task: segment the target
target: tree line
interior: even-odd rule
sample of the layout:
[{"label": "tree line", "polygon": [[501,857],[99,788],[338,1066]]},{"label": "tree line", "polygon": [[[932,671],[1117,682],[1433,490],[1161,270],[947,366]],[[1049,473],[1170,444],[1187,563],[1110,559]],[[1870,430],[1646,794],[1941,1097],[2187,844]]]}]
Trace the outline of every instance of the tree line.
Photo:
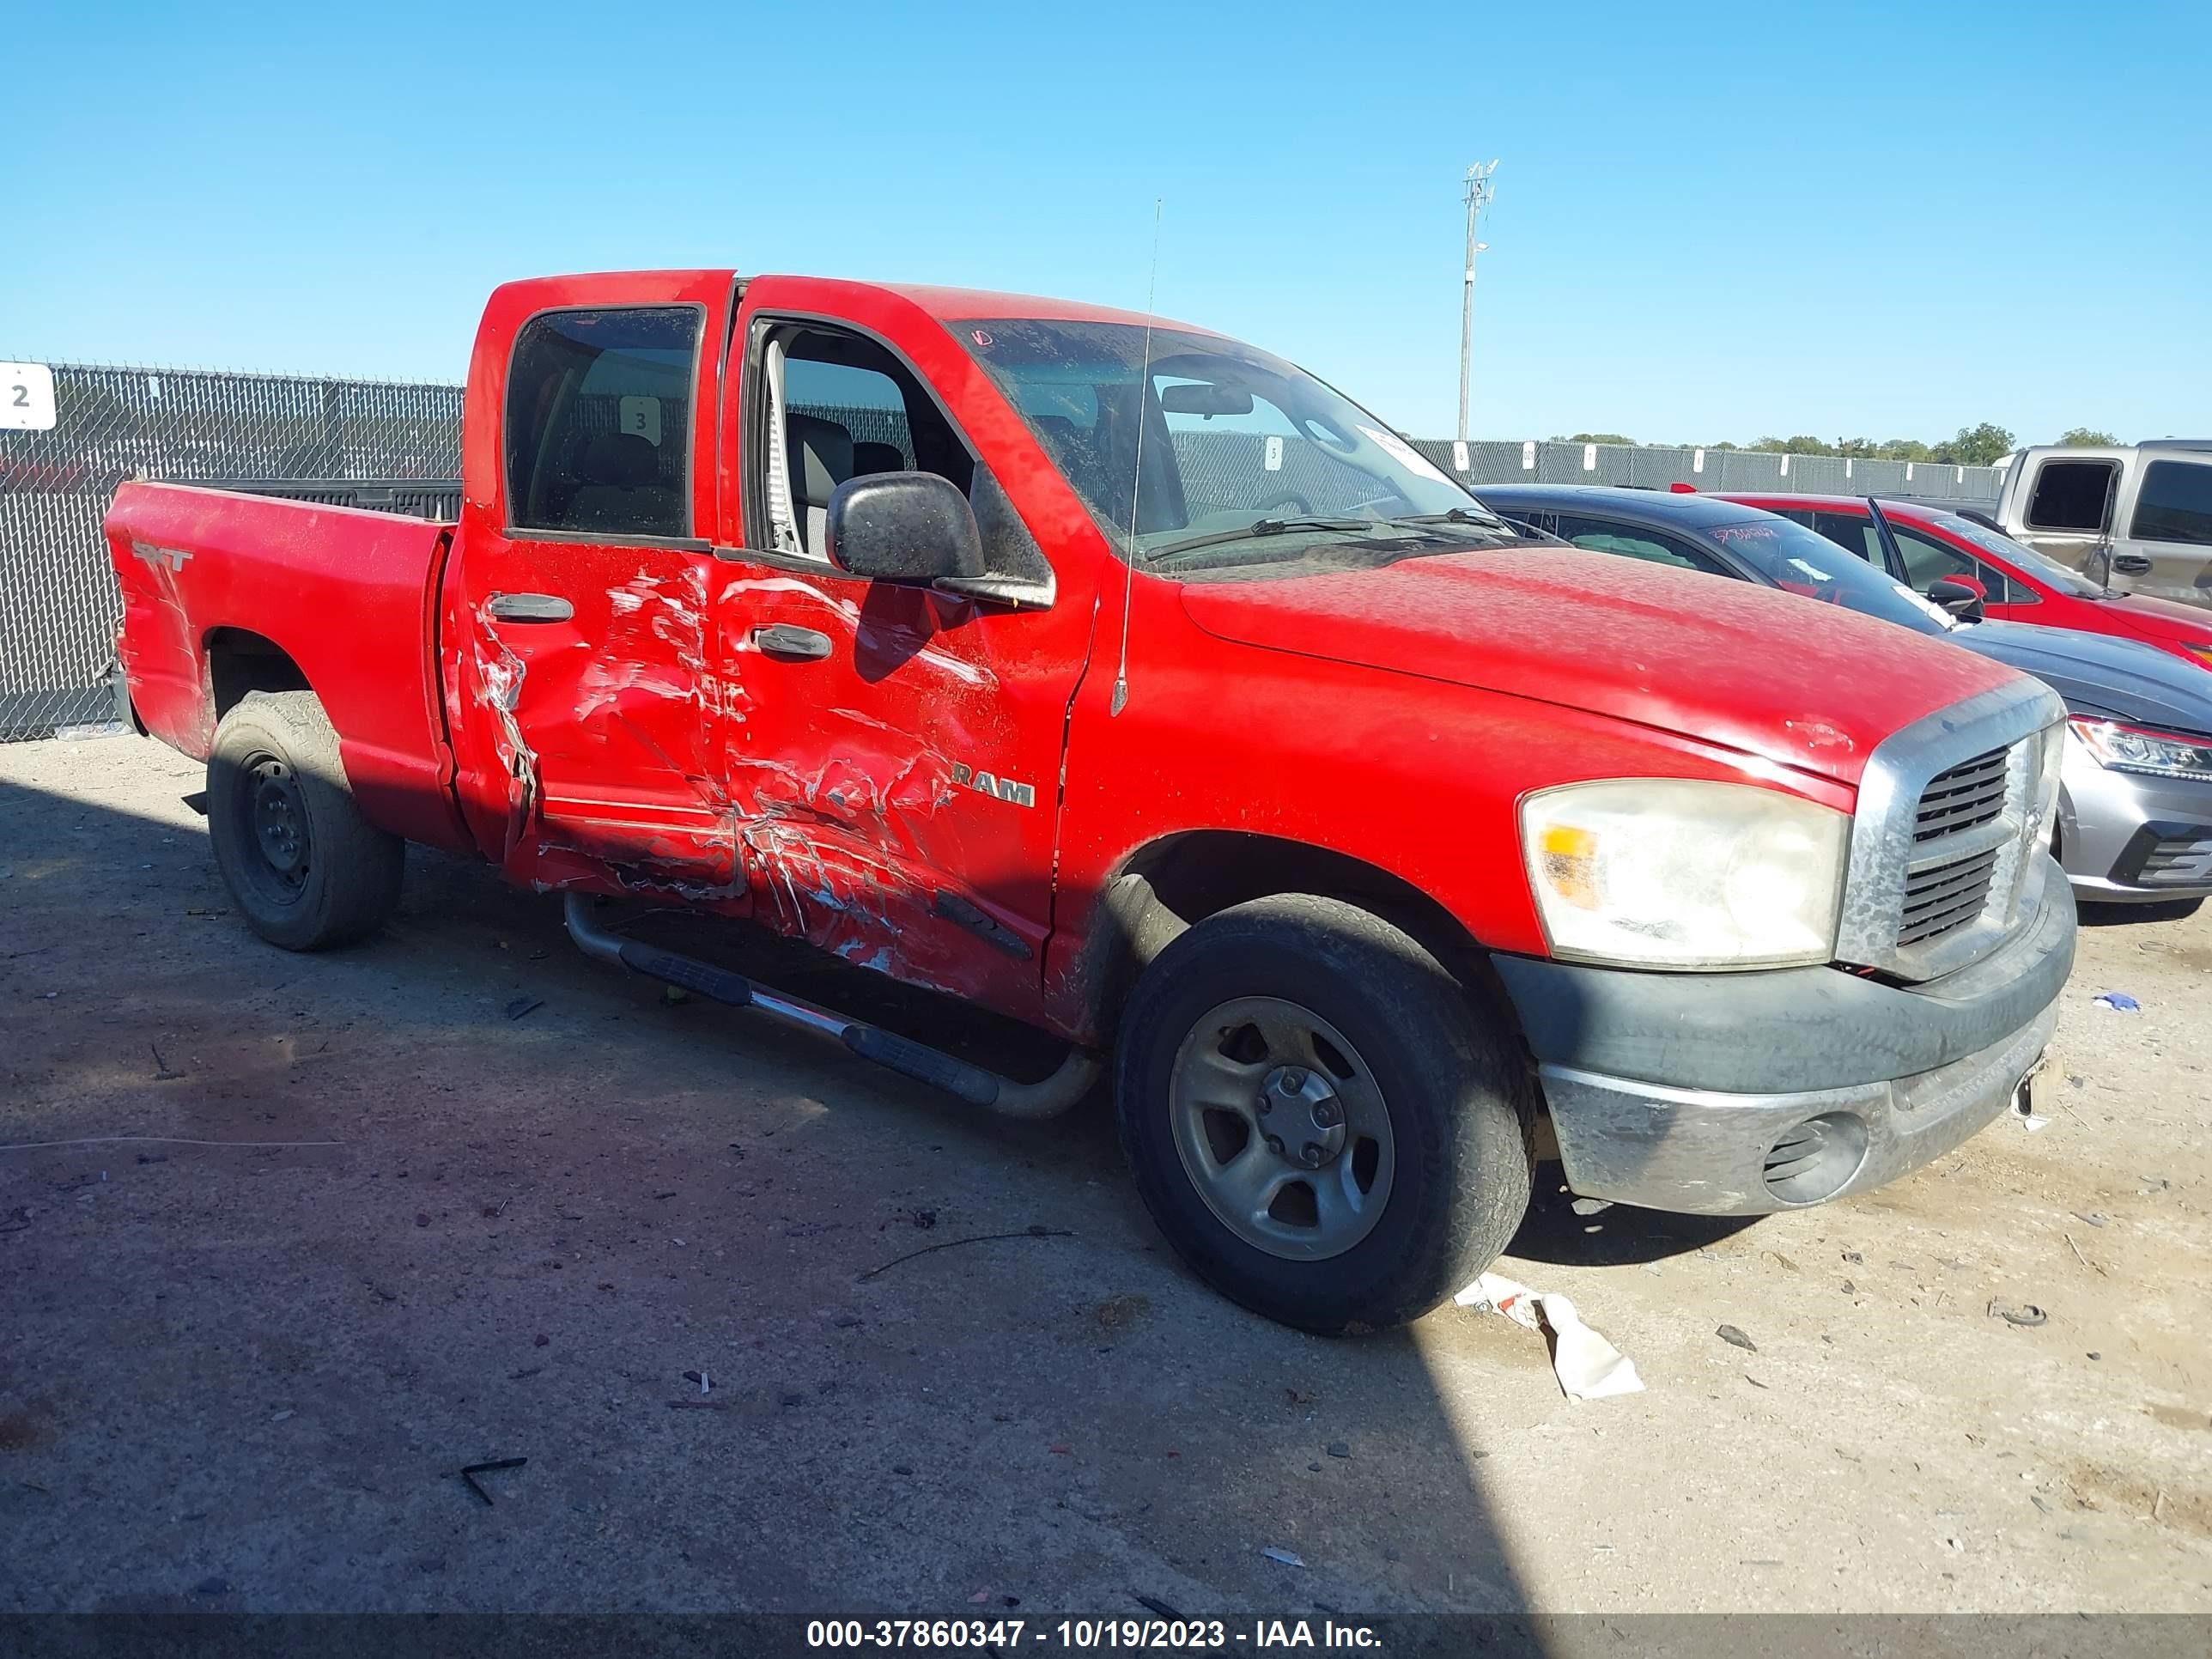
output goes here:
[{"label": "tree line", "polygon": [[[1952,438],[1931,443],[1912,439],[1874,440],[1858,439],[1825,440],[1808,434],[1764,437],[1747,444],[1724,441],[1701,446],[1711,451],[1747,450],[1769,453],[1987,466],[2020,447],[2014,432],[1986,422],[1960,428]],[[2086,428],[2075,428],[2063,434],[2056,441],[2061,447],[2112,446],[2120,441],[2113,434]],[[1579,433],[1555,437],[1553,441],[1630,445],[1637,441],[1618,433]]]}]

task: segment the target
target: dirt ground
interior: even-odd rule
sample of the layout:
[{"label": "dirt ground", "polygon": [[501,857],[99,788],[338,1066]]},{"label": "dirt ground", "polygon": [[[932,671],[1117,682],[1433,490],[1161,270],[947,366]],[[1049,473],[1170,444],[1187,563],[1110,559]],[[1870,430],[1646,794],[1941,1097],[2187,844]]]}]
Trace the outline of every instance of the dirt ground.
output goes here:
[{"label": "dirt ground", "polygon": [[[553,902],[502,888],[486,870],[417,855],[399,921],[362,948],[309,958],[261,945],[228,910],[188,796],[198,769],[143,739],[0,746],[0,1611],[103,1608],[684,1610],[1140,1613],[1139,1595],[1185,1611],[2212,1609],[2212,912],[2086,927],[2058,1036],[2070,1083],[2040,1133],[2001,1121],[1955,1154],[1873,1196],[1743,1226],[1542,1203],[1499,1271],[1572,1297],[1585,1319],[1636,1360],[1646,1393],[1577,1405],[1561,1397],[1538,1337],[1491,1313],[1449,1308],[1390,1338],[1332,1343],[1273,1327],[1215,1297],[1179,1267],[1133,1195],[1102,1103],[1045,1126],[991,1121],[826,1046],[586,963],[566,944]],[[866,988],[911,1029],[933,1029],[942,1007]],[[487,1506],[453,1472],[503,1457],[527,1464],[482,1476]],[[2046,1310],[2027,1328],[1991,1316],[1992,1301]],[[2141,1000],[2132,1016],[2092,1005],[2108,988]]]}]

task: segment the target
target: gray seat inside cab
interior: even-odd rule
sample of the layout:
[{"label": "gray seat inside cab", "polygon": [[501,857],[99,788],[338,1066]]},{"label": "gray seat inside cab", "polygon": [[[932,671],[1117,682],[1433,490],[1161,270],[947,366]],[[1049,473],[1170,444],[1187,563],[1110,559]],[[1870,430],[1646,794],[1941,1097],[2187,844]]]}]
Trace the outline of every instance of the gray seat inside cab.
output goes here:
[{"label": "gray seat inside cab", "polygon": [[849,430],[841,423],[793,411],[787,417],[788,449],[791,494],[805,552],[817,558],[827,556],[826,536],[827,507],[835,487],[854,476],[854,445]]},{"label": "gray seat inside cab", "polygon": [[906,470],[908,465],[902,451],[895,445],[881,441],[855,441],[854,445],[854,476],[866,476],[878,473]]},{"label": "gray seat inside cab", "polygon": [[570,471],[577,483],[562,513],[563,527],[582,531],[605,528],[660,535],[682,535],[684,529],[683,504],[675,487],[659,477],[659,452],[648,440],[636,434],[602,432],[585,440],[576,450]]}]

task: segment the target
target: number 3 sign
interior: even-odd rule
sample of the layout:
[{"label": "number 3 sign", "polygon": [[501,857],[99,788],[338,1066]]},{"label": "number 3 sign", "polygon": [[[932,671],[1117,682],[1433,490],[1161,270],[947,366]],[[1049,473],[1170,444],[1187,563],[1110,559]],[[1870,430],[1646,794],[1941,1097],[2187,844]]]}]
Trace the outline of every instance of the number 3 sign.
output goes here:
[{"label": "number 3 sign", "polygon": [[46,364],[0,362],[0,430],[49,430],[56,425],[56,408],[52,371]]}]

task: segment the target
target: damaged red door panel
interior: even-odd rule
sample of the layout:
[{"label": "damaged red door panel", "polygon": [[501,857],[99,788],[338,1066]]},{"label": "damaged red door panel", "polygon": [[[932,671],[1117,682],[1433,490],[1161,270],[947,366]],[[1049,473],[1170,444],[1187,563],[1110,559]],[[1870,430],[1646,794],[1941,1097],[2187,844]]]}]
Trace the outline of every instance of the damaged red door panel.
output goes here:
[{"label": "damaged red door panel", "polygon": [[697,898],[728,896],[738,878],[730,823],[712,752],[717,699],[705,623],[716,524],[712,465],[716,355],[727,318],[727,277],[678,275],[650,286],[627,280],[600,305],[586,292],[564,306],[518,313],[495,337],[513,340],[513,350],[473,365],[469,394],[502,410],[503,451],[467,473],[494,486],[463,507],[471,553],[451,587],[447,616],[451,708],[476,733],[468,751],[494,757],[466,793],[481,837],[516,878],[553,887],[581,884],[672,889]]},{"label": "damaged red door panel", "polygon": [[[822,544],[828,489],[861,471],[916,469],[943,472],[967,489],[984,524],[1016,538],[1081,510],[1043,459],[1024,477],[1028,434],[936,321],[896,295],[852,285],[770,276],[748,284],[725,377],[723,526],[731,540],[712,597],[715,655],[724,665],[723,771],[760,915],[852,961],[1014,1012],[1035,1012],[1054,900],[1051,881],[1066,709],[1087,659],[1103,544],[1094,531],[1060,542],[1050,606],[1018,611],[845,575],[829,564]],[[996,427],[1006,435],[986,452],[976,438]]]}]

